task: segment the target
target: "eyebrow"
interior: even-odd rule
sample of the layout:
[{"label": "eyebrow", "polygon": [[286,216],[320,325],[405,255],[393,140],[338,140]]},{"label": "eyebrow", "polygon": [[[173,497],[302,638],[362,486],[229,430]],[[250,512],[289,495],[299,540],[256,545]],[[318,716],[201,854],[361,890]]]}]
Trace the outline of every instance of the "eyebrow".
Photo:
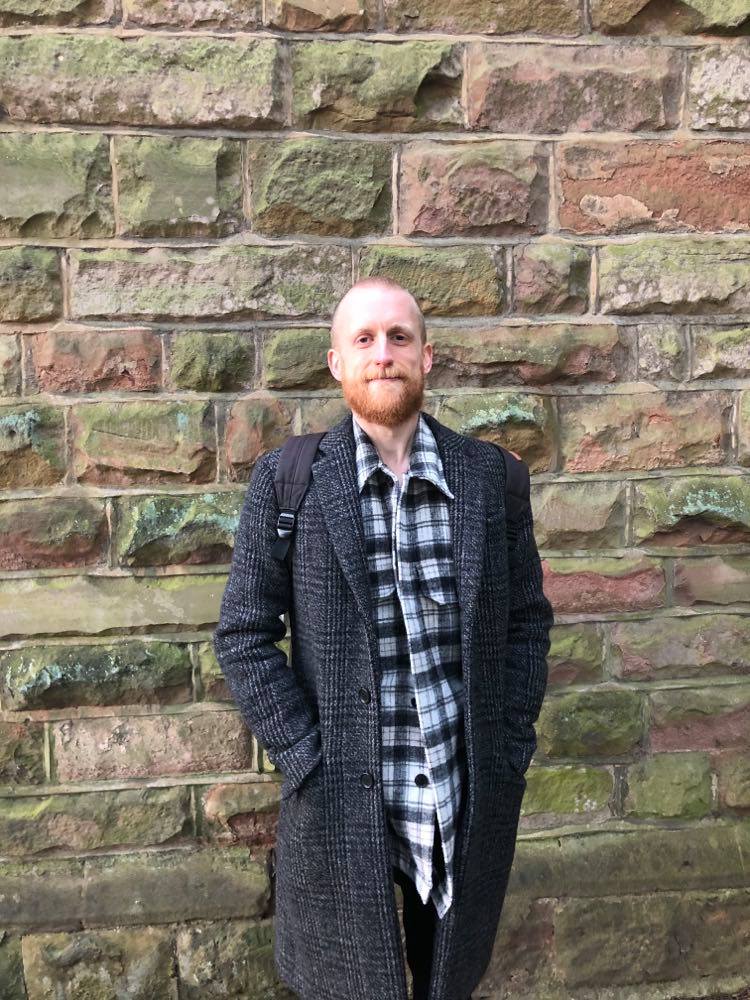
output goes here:
[{"label": "eyebrow", "polygon": [[[415,332],[410,327],[397,323],[389,327],[387,332],[400,332],[410,334]],[[369,326],[362,326],[355,331],[353,335],[355,337],[366,332],[370,332]]]}]

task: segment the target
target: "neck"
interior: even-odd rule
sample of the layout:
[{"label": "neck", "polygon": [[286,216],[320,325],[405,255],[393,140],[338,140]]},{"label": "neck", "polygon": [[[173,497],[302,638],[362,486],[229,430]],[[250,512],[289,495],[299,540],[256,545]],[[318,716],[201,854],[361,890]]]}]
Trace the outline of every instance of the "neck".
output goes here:
[{"label": "neck", "polygon": [[369,421],[352,412],[359,424],[371,439],[382,461],[397,475],[401,475],[408,470],[412,445],[420,415],[420,410],[415,413],[405,421],[392,427]]}]

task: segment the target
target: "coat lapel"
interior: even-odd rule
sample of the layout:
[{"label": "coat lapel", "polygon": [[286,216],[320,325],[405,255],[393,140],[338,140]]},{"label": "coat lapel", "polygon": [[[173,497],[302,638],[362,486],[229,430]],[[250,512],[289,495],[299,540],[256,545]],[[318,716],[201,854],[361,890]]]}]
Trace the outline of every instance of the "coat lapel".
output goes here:
[{"label": "coat lapel", "polygon": [[[319,447],[323,455],[312,465],[312,472],[326,525],[336,556],[365,622],[373,622],[373,616],[363,524],[356,475],[356,450],[351,411],[321,439]],[[454,496],[454,501],[448,501],[457,589],[461,609],[463,649],[469,650],[468,642],[482,569],[486,527],[484,494],[481,486],[482,478],[475,470],[480,457],[472,438],[456,433],[423,410],[422,412],[435,437],[443,464],[445,478]]]}]

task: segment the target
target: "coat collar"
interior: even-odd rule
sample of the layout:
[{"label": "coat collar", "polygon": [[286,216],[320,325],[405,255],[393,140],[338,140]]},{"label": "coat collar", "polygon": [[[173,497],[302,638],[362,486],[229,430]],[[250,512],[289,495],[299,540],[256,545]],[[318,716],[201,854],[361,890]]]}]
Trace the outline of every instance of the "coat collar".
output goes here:
[{"label": "coat collar", "polygon": [[[360,612],[374,641],[374,620],[356,466],[356,446],[352,414],[351,410],[320,439],[319,449],[322,454],[312,465],[312,474],[330,539],[342,571],[353,593]],[[454,431],[424,411],[420,411],[435,439],[442,463],[445,480],[455,499],[448,504],[456,579],[462,622],[462,634],[465,653],[467,649],[484,557],[486,508],[481,476],[477,469],[481,459],[477,445],[472,438]]]}]

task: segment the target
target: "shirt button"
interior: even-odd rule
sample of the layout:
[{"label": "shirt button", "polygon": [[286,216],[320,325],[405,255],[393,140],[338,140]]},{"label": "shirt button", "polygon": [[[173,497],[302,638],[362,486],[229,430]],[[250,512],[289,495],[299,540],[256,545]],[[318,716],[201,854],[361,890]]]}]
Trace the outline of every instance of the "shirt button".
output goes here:
[{"label": "shirt button", "polygon": [[369,690],[365,687],[361,687],[359,690],[359,696],[362,702],[369,703],[371,699],[371,694]]},{"label": "shirt button", "polygon": [[413,697],[412,696],[411,701],[412,706],[416,707],[417,702],[415,697]]},{"label": "shirt button", "polygon": [[360,774],[360,781],[363,786],[368,788],[372,787],[374,783],[374,779],[372,773],[367,771]]},{"label": "shirt button", "polygon": [[418,773],[414,779],[416,784],[421,787],[426,786],[429,782],[428,776],[423,773]]}]

